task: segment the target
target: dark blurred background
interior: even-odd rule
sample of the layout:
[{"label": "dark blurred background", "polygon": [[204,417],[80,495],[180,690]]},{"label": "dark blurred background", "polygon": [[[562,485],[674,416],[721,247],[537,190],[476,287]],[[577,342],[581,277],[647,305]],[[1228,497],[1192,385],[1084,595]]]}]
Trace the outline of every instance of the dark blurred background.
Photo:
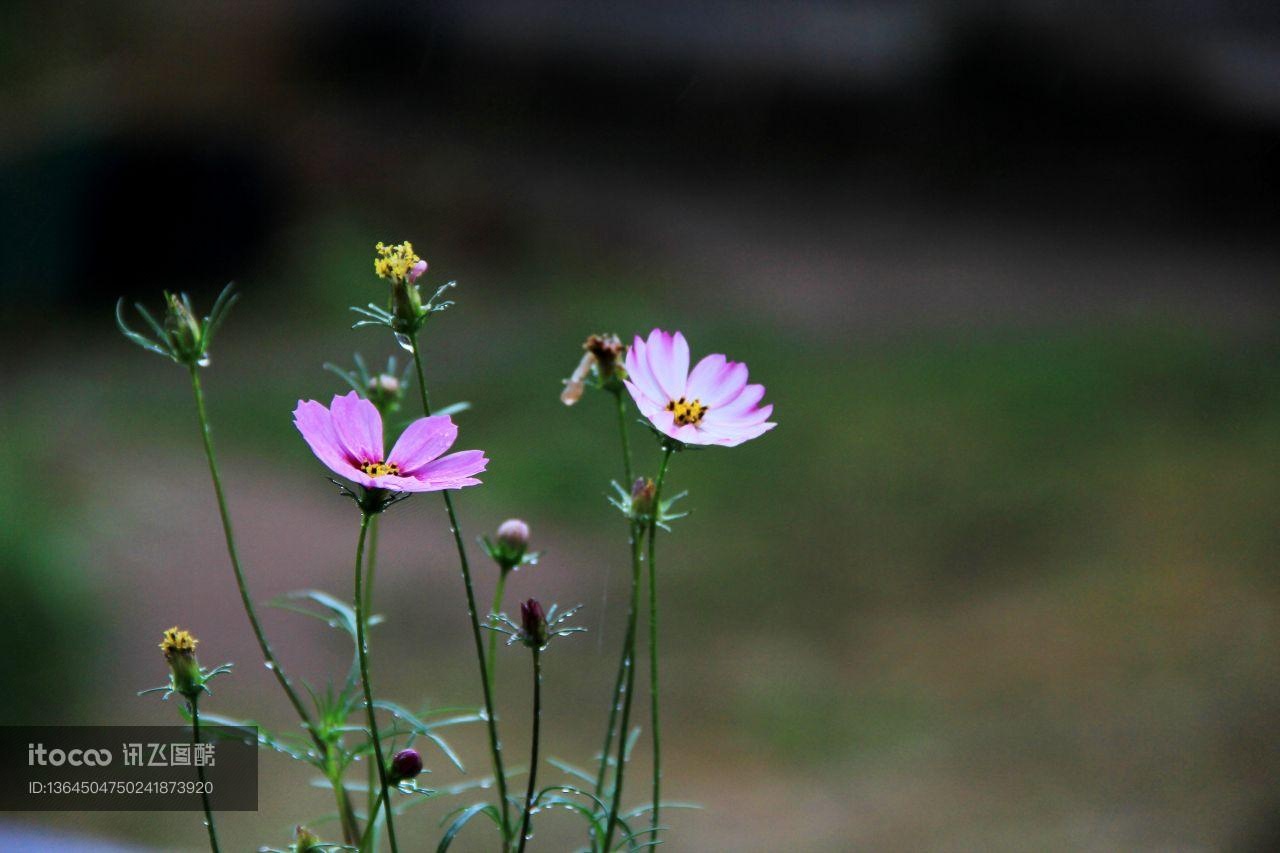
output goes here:
[{"label": "dark blurred background", "polygon": [[[436,400],[469,399],[461,440],[493,458],[485,486],[459,496],[464,531],[477,536],[511,514],[528,518],[546,560],[513,580],[508,595],[581,603],[591,633],[562,643],[548,661],[548,753],[584,765],[597,747],[625,609],[625,533],[603,497],[620,468],[609,406],[596,396],[568,410],[556,398],[588,332],[682,328],[697,353],[728,352],[768,386],[779,428],[741,448],[678,456],[670,478],[695,512],[663,540],[667,792],[706,810],[670,813],[672,850],[1273,850],[1280,844],[1280,645],[1280,292],[1280,7],[1270,3],[570,3],[509,3],[7,4],[0,39],[0,447],[2,722],[127,723],[173,720],[177,709],[134,692],[164,681],[158,634],[176,621],[198,634],[205,663],[238,662],[210,705],[283,728],[292,723],[237,605],[182,370],[126,344],[112,328],[113,302],[184,288],[203,306],[232,278],[242,294],[204,378],[255,598],[311,585],[347,595],[356,521],[289,424],[295,400],[342,390],[320,364],[395,353],[386,333],[350,330],[348,306],[384,298],[371,269],[373,243],[409,239],[430,262],[429,283],[458,279],[457,307],[432,323],[425,354]],[[411,705],[477,703],[461,590],[439,503],[415,499],[385,519],[378,599],[389,620],[373,637],[379,691]],[[6,849],[74,849],[68,836],[19,843],[24,832],[75,833],[132,849],[201,849],[198,815],[64,813],[5,817]],[[262,811],[221,819],[229,849],[286,844],[292,824],[325,814],[329,799],[302,768],[263,754]],[[270,611],[266,626],[287,666],[317,684],[346,666],[344,639],[301,617]],[[527,749],[524,661],[503,655],[500,696],[511,754]],[[543,818],[533,848],[568,850],[581,836],[570,815]],[[450,802],[426,804],[403,825],[433,847]],[[486,765],[479,728],[457,735],[473,773]],[[464,778],[434,755],[428,785]],[[643,469],[656,467],[656,451],[637,430]],[[477,825],[460,849],[493,846]],[[481,601],[494,577],[480,564]]]}]

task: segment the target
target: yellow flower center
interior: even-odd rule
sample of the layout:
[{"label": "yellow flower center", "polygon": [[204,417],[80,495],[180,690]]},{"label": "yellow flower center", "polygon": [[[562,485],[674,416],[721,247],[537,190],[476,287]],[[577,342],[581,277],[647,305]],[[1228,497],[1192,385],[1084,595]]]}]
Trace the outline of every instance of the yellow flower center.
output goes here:
[{"label": "yellow flower center", "polygon": [[375,478],[388,475],[398,476],[400,472],[397,464],[393,463],[368,461],[363,463],[358,467],[367,475]]},{"label": "yellow flower center", "polygon": [[199,641],[187,631],[174,626],[164,632],[163,640],[160,646],[167,660],[174,654],[190,655],[194,653],[195,647]]},{"label": "yellow flower center", "polygon": [[379,277],[393,281],[406,279],[410,270],[421,260],[415,253],[412,244],[407,241],[392,247],[380,242],[375,247],[378,255],[374,263],[375,272]]},{"label": "yellow flower center", "polygon": [[683,397],[671,401],[666,405],[666,410],[673,413],[675,423],[680,426],[689,425],[698,425],[701,421],[709,408],[698,400],[688,401]]}]

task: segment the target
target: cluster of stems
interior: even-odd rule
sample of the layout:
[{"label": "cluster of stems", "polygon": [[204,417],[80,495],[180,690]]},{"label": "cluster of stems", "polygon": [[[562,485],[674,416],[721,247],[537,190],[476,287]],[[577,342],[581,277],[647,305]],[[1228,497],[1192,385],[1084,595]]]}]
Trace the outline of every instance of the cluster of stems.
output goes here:
[{"label": "cluster of stems", "polygon": [[[663,525],[662,489],[676,443],[663,440],[659,471],[643,510],[633,503],[628,520],[630,591],[625,635],[609,706],[608,719],[591,797],[600,809],[599,820],[592,823],[592,849],[608,853],[621,829],[628,847],[660,844],[661,758],[656,557],[657,528]],[[368,631],[377,562],[378,514],[393,502],[377,490],[365,490],[355,499],[361,510],[353,573],[356,658],[371,754],[363,828],[343,778],[350,756],[333,730],[311,714],[274,653],[261,624],[244,572],[217,462],[199,370],[208,359],[186,361],[204,449],[223,530],[226,548],[243,607],[265,662],[311,740],[316,765],[324,771],[333,790],[345,848],[365,852],[377,846],[379,811],[392,853],[399,851],[391,793],[405,780],[387,765],[370,672]],[[523,853],[532,834],[532,819],[541,797],[551,790],[572,791],[562,786],[537,793],[542,708],[543,652],[547,637],[547,621],[537,604],[538,634],[519,634],[531,651],[533,681],[531,750],[528,781],[523,801],[510,798],[495,703],[496,631],[485,646],[469,560],[452,495],[448,489],[439,490],[457,553],[481,687],[496,804],[471,807],[490,811],[501,832],[503,851]],[[621,813],[637,673],[643,568],[648,563],[648,631],[650,718],[653,754],[652,798],[648,833],[631,831]],[[628,431],[628,404],[620,382],[603,384],[614,397],[625,481],[631,483],[635,474]],[[401,345],[412,354],[423,417],[433,415],[416,327],[411,334],[396,333]],[[489,618],[499,621],[507,575],[513,566],[502,563]],[[202,800],[211,849],[218,853],[218,839],[207,793]],[[194,742],[199,743],[201,726],[196,697],[187,697]],[[644,833],[651,837],[645,843],[637,841]],[[513,819],[512,804],[520,810]]]},{"label": "cluster of stems", "polygon": [[[646,533],[648,538],[648,641],[650,684],[650,714],[652,749],[652,797],[650,811],[650,843],[658,843],[660,826],[661,756],[658,644],[658,609],[656,567],[656,540],[663,485],[675,445],[665,442],[652,500],[652,509],[647,515],[633,512],[629,524],[631,583],[626,631],[611,698],[604,742],[600,754],[594,789],[595,798],[605,796],[611,751],[616,738],[615,776],[604,838],[600,850],[609,851],[618,825],[624,785],[629,725],[635,688],[637,629],[642,568],[646,561],[643,550]],[[632,483],[634,470],[627,426],[627,406],[621,390],[616,385],[609,388],[615,399],[626,483]]]}]

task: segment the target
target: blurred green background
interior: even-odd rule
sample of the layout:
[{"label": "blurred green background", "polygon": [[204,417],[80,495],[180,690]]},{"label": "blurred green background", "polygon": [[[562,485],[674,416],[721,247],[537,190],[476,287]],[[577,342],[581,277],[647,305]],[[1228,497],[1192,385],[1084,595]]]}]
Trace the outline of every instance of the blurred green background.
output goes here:
[{"label": "blurred green background", "polygon": [[[598,393],[567,409],[557,399],[587,333],[683,329],[696,355],[725,351],[767,386],[779,428],[744,446],[676,456],[669,479],[693,513],[661,540],[667,792],[705,809],[669,813],[671,850],[1270,850],[1278,842],[1280,537],[1279,111],[1258,82],[1275,73],[1276,16],[1193,2],[1157,22],[1112,14],[1104,4],[1009,4],[998,14],[927,4],[673,5],[319,3],[187,7],[139,2],[98,9],[13,4],[0,43],[1,226],[0,557],[8,586],[0,601],[0,723],[171,722],[177,708],[134,693],[164,681],[159,632],[176,622],[197,633],[205,663],[237,662],[208,708],[283,728],[293,724],[238,606],[182,370],[126,343],[112,328],[113,300],[187,288],[202,307],[232,278],[242,293],[203,377],[254,598],[312,586],[346,596],[358,520],[290,425],[295,402],[343,390],[321,364],[401,355],[384,330],[350,330],[349,306],[385,298],[371,267],[374,242],[409,239],[430,263],[429,284],[457,279],[456,306],[429,325],[424,352],[434,401],[468,400],[458,448],[483,447],[492,461],[483,486],[458,496],[469,540],[514,514],[529,520],[544,562],[515,576],[507,595],[582,605],[587,633],[558,644],[547,660],[546,754],[584,765],[598,746],[626,610],[626,528],[604,499],[621,468],[611,407]],[[373,653],[378,692],[409,705],[479,703],[461,590],[444,512],[431,497],[413,499],[384,518]],[[197,814],[45,813],[0,818],[4,849],[107,849],[202,849]],[[304,769],[264,753],[260,812],[220,818],[228,850],[287,844],[293,824],[325,814],[329,800]],[[266,627],[286,668],[316,684],[343,672],[349,653],[343,637],[299,616],[267,610]],[[513,648],[500,657],[500,701],[509,755],[527,750],[526,657]],[[543,818],[531,849],[569,850],[582,833],[568,814]],[[423,804],[400,832],[428,850],[452,801]],[[481,728],[455,735],[473,774],[487,763]],[[637,426],[638,467],[653,474],[658,450]],[[464,778],[435,754],[428,786]],[[474,547],[481,602],[495,578]],[[643,740],[632,777],[639,802],[648,760]],[[493,848],[477,824],[457,850]]]}]

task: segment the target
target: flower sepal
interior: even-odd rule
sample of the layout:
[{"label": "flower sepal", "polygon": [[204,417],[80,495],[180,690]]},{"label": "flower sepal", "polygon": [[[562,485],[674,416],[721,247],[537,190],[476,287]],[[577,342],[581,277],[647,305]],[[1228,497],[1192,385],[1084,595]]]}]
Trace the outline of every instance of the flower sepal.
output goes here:
[{"label": "flower sepal", "polygon": [[135,303],[134,308],[154,333],[154,340],[131,329],[124,320],[124,299],[119,299],[116,308],[117,326],[126,338],[146,350],[169,358],[179,364],[204,367],[210,363],[209,348],[213,336],[238,298],[232,291],[233,286],[230,282],[220,293],[208,315],[198,318],[188,294],[163,293],[166,306],[163,322],[157,321],[141,303]]},{"label": "flower sepal", "polygon": [[347,484],[334,478],[326,478],[337,487],[341,496],[349,498],[360,508],[361,512],[367,516],[372,516],[382,513],[394,505],[408,499],[413,493],[357,485],[353,488]]},{"label": "flower sepal", "polygon": [[139,696],[162,691],[162,701],[176,693],[193,702],[203,693],[213,694],[207,685],[217,676],[232,672],[233,663],[226,663],[206,670],[200,666],[196,657],[195,648],[200,641],[186,631],[175,626],[165,631],[160,646],[166,662],[171,669],[168,684],[139,691]]},{"label": "flower sepal", "polygon": [[637,478],[630,491],[626,490],[616,480],[611,483],[617,495],[608,495],[608,501],[626,517],[644,528],[654,524],[670,533],[669,522],[686,517],[689,511],[673,512],[674,504],[688,495],[687,490],[679,493],[654,505],[655,487],[653,480],[648,478]]},{"label": "flower sepal", "polygon": [[565,622],[581,609],[582,604],[557,613],[558,605],[553,604],[545,613],[536,599],[530,599],[521,603],[521,621],[519,625],[504,613],[490,615],[489,623],[481,627],[508,635],[507,646],[518,642],[539,651],[545,650],[554,638],[588,631],[584,627],[564,626]]}]

